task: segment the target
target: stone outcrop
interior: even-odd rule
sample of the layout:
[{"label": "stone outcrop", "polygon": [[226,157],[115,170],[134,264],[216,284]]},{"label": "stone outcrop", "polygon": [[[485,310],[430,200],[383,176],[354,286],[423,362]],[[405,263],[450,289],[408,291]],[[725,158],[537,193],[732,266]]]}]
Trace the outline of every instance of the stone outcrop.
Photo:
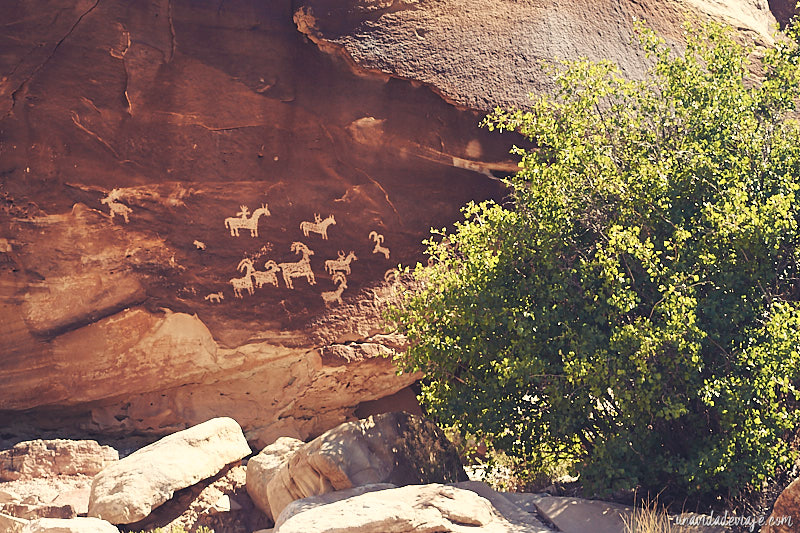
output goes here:
[{"label": "stone outcrop", "polygon": [[275,533],[303,533],[311,531],[322,533],[348,532],[353,533],[389,532],[400,533],[423,531],[451,531],[457,533],[475,531],[499,533],[551,533],[550,529],[531,516],[510,522],[488,500],[469,490],[438,484],[430,484],[366,491],[350,489],[300,501],[285,509],[276,522]]},{"label": "stone outcrop", "polygon": [[271,518],[276,517],[291,501],[356,486],[379,483],[390,483],[396,485],[455,482],[467,479],[457,452],[441,431],[429,420],[404,413],[389,413],[340,425],[294,451],[277,471],[273,468],[263,469],[269,480],[266,484],[258,481],[256,475],[248,476],[248,491],[256,504]]},{"label": "stone outcrop", "polygon": [[630,42],[635,39],[634,20],[644,20],[673,44],[680,46],[683,22],[688,18],[715,19],[731,24],[741,32],[763,43],[769,43],[777,25],[772,6],[785,19],[786,2],[759,0],[741,0],[721,2],[714,0],[672,0],[656,2],[619,1],[545,2],[526,0],[511,2],[500,0],[400,0],[389,2],[362,0],[307,0],[294,12],[297,26],[324,50],[345,56],[355,67],[381,75],[425,82],[455,104],[488,110],[496,106],[526,106],[530,91],[542,91],[552,87],[541,61],[586,57],[593,60],[610,59],[619,64],[624,74],[633,77],[642,77],[647,65],[645,59]]},{"label": "stone outcrop", "polygon": [[661,2],[551,2],[484,0],[290,0],[228,2],[89,0],[10,0],[3,4],[0,102],[0,425],[23,419],[33,426],[69,426],[84,431],[164,435],[215,416],[235,417],[258,448],[286,435],[307,440],[353,417],[356,406],[391,395],[420,377],[397,373],[391,359],[403,342],[382,334],[381,309],[392,296],[393,268],[423,260],[421,241],[432,227],[444,227],[460,217],[458,209],[468,201],[504,197],[500,178],[518,169],[507,149],[522,139],[476,128],[486,110],[499,103],[525,104],[527,92],[548,86],[537,61],[555,56],[617,59],[629,76],[641,73],[646,62],[629,47],[633,16],[646,19],[672,42],[680,40],[679,23],[687,11],[731,20],[745,33],[767,41],[772,8],[786,17],[787,2],[689,0]]},{"label": "stone outcrop", "polygon": [[0,451],[0,481],[9,481],[24,478],[37,478],[64,475],[80,475],[93,476],[99,472],[107,465],[120,459],[118,452],[109,446],[101,446],[95,441],[88,440],[78,441],[58,439],[56,440],[37,440],[18,443],[10,449]]},{"label": "stone outcrop", "polygon": [[194,484],[201,480],[215,475],[226,465],[239,460],[252,453],[240,428],[234,420],[227,418],[217,418],[168,436],[137,451],[105,469],[93,479],[88,514],[116,524],[127,524],[139,521],[148,516],[153,509],[170,499],[176,491]]}]

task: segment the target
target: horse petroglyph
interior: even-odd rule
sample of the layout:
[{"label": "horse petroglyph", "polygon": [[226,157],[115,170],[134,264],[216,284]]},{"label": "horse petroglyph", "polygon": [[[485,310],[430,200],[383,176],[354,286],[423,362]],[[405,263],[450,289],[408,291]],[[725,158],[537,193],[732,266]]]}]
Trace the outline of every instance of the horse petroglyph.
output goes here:
[{"label": "horse petroglyph", "polygon": [[129,215],[132,211],[132,209],[126,205],[119,202],[119,191],[114,188],[106,197],[101,200],[101,204],[108,205],[110,212],[110,216],[113,221],[115,215],[119,215],[123,217],[125,223],[129,223]]},{"label": "horse petroglyph", "polygon": [[333,259],[325,261],[325,270],[331,275],[338,271],[342,271],[349,275],[351,274],[350,262],[358,260],[355,254],[352,250],[345,257],[344,251],[338,251],[338,259]]},{"label": "horse petroglyph", "polygon": [[249,259],[243,259],[238,265],[237,270],[241,271],[246,270],[245,276],[241,278],[233,278],[229,281],[232,285],[235,297],[243,298],[242,290],[247,290],[251,296],[254,292],[254,288],[251,276],[255,270],[252,261]]},{"label": "horse petroglyph", "polygon": [[194,240],[193,244],[196,248],[196,249],[204,251],[205,249],[206,251],[206,244],[201,241],[197,240]]},{"label": "horse petroglyph", "polygon": [[382,245],[384,241],[384,237],[382,234],[378,234],[375,230],[369,233],[369,238],[375,242],[375,246],[373,250],[373,254],[380,253],[384,255],[386,259],[389,259],[390,250]]},{"label": "horse petroglyph", "polygon": [[211,303],[221,303],[221,302],[224,298],[223,292],[219,291],[216,293],[211,293],[204,297],[204,300],[208,301]]},{"label": "horse petroglyph", "polygon": [[343,292],[347,287],[345,274],[338,272],[333,275],[332,280],[335,284],[338,283],[337,289],[333,291],[327,291],[320,293],[326,306],[329,306],[335,303],[342,304],[341,296]]},{"label": "horse petroglyph", "polygon": [[262,206],[254,211],[251,217],[248,219],[249,211],[248,206],[240,205],[240,210],[237,214],[238,217],[230,217],[225,219],[225,227],[230,230],[232,236],[239,236],[239,229],[249,229],[252,237],[258,237],[258,220],[263,215],[272,216],[268,209],[267,204],[262,204]]},{"label": "horse petroglyph", "polygon": [[328,226],[337,224],[332,214],[323,220],[319,214],[314,214],[315,221],[314,223],[306,221],[301,222],[300,228],[303,232],[305,237],[308,237],[310,232],[314,232],[320,234],[324,240],[328,240],[327,231]]},{"label": "horse petroglyph", "polygon": [[302,254],[303,258],[300,261],[292,263],[280,263],[278,265],[282,271],[284,280],[288,289],[293,289],[292,278],[305,276],[310,285],[316,284],[315,277],[310,265],[310,256],[314,254],[306,245],[301,242],[293,242],[290,249],[297,254]]}]

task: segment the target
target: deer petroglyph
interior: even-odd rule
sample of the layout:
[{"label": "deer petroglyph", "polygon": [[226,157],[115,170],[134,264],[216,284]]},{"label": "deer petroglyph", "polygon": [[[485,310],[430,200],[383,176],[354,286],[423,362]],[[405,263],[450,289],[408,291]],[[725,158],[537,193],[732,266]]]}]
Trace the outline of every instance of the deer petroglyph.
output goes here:
[{"label": "deer petroglyph", "polygon": [[312,232],[320,234],[324,240],[328,240],[327,231],[328,226],[337,224],[332,214],[323,220],[320,215],[315,213],[314,218],[315,218],[315,222],[302,221],[299,228],[303,231],[305,237],[308,237],[310,232]]},{"label": "deer petroglyph", "polygon": [[238,217],[230,217],[225,219],[225,227],[230,230],[232,236],[239,236],[239,229],[249,229],[251,233],[251,237],[258,237],[258,220],[263,215],[272,216],[268,209],[267,204],[262,204],[261,207],[255,210],[250,218],[248,218],[249,210],[245,205],[240,206],[240,212],[237,213]]}]

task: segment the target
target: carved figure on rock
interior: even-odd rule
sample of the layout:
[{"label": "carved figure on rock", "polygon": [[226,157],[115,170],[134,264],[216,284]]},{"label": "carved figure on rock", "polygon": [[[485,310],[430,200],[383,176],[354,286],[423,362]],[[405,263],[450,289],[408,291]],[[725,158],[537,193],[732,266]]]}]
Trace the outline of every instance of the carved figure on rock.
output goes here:
[{"label": "carved figure on rock", "polygon": [[350,251],[345,257],[344,251],[339,250],[337,259],[327,260],[325,263],[325,269],[331,275],[338,271],[342,271],[349,275],[351,274],[350,262],[357,261],[357,257],[353,251]]},{"label": "carved figure on rock", "polygon": [[342,304],[341,296],[343,292],[347,287],[345,274],[337,272],[333,275],[332,280],[335,284],[338,283],[338,286],[336,290],[323,292],[321,294],[326,306],[330,306],[334,303]]},{"label": "carved figure on rock", "polygon": [[306,221],[301,222],[300,227],[303,232],[305,237],[308,237],[310,232],[314,232],[320,234],[324,240],[328,240],[327,231],[328,226],[337,224],[332,214],[323,220],[322,220],[320,215],[315,213],[315,221],[314,223]]},{"label": "carved figure on rock", "polygon": [[235,297],[242,298],[242,291],[246,289],[251,296],[254,292],[254,288],[251,276],[252,276],[255,271],[252,261],[248,258],[244,258],[238,265],[237,270],[241,271],[246,270],[245,276],[241,278],[232,278],[230,281],[233,287]]},{"label": "carved figure on rock", "polygon": [[223,292],[219,291],[216,293],[211,293],[204,297],[204,300],[208,301],[212,303],[221,303],[221,299],[222,301],[224,298]]},{"label": "carved figure on rock", "polygon": [[369,233],[369,238],[375,242],[375,246],[373,250],[373,254],[380,253],[384,255],[386,259],[389,259],[390,250],[382,245],[384,241],[384,237],[382,234],[378,234],[375,230]]},{"label": "carved figure on rock", "polygon": [[249,229],[252,237],[258,237],[258,220],[263,215],[272,216],[268,209],[267,204],[262,204],[262,206],[254,211],[251,217],[248,219],[249,209],[245,205],[240,206],[241,212],[237,213],[238,217],[230,217],[225,219],[225,227],[230,230],[232,236],[239,236],[239,229]]},{"label": "carved figure on rock", "polygon": [[129,223],[129,215],[133,210],[124,204],[118,202],[118,191],[114,188],[106,197],[100,200],[102,204],[108,205],[110,212],[110,216],[113,221],[115,215],[119,215],[123,217],[125,223]]},{"label": "carved figure on rock", "polygon": [[252,274],[256,288],[261,288],[264,284],[269,283],[276,287],[278,286],[277,272],[281,269],[274,260],[270,260],[265,263],[266,271],[260,271],[254,270]]},{"label": "carved figure on rock", "polygon": [[293,289],[292,278],[305,276],[310,285],[316,284],[315,277],[310,265],[310,256],[314,254],[306,245],[301,242],[293,242],[290,249],[297,254],[302,254],[303,258],[300,261],[292,263],[284,263],[278,264],[283,273],[283,277],[288,289]]},{"label": "carved figure on rock", "polygon": [[206,244],[201,241],[197,240],[194,240],[193,245],[199,250],[206,250]]}]

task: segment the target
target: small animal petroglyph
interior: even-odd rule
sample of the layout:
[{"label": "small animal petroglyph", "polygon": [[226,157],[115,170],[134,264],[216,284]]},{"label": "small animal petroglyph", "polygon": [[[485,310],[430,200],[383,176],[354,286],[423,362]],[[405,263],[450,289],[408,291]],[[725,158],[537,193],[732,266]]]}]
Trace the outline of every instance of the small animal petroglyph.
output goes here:
[{"label": "small animal petroglyph", "polygon": [[350,262],[357,261],[357,257],[352,250],[345,257],[344,251],[338,251],[338,259],[333,259],[325,261],[325,269],[331,275],[338,271],[342,271],[349,275],[351,274]]},{"label": "small animal petroglyph", "polygon": [[119,191],[114,188],[106,197],[101,200],[101,204],[108,205],[110,212],[110,216],[113,221],[115,215],[119,215],[123,217],[125,223],[129,223],[129,215],[132,211],[132,209],[126,205],[119,202]]},{"label": "small animal petroglyph", "polygon": [[206,250],[206,244],[201,241],[197,240],[194,240],[193,245],[199,250]]},{"label": "small animal petroglyph", "polygon": [[249,229],[251,233],[251,237],[258,237],[258,220],[263,215],[272,216],[268,209],[267,204],[262,204],[262,206],[254,211],[251,217],[248,219],[249,209],[245,205],[240,206],[240,212],[236,213],[238,217],[230,217],[225,219],[225,227],[230,230],[232,236],[239,236],[239,229]]},{"label": "small animal petroglyph", "polygon": [[375,246],[373,250],[373,254],[380,253],[384,255],[386,259],[389,259],[390,250],[382,245],[384,241],[384,237],[382,234],[378,234],[375,230],[369,233],[369,238],[375,242]]},{"label": "small animal petroglyph", "polygon": [[211,303],[220,303],[224,299],[224,295],[221,290],[216,293],[211,293],[204,297],[204,300],[208,301]]},{"label": "small animal petroglyph", "polygon": [[306,245],[301,242],[293,242],[290,249],[297,254],[301,254],[304,256],[300,261],[292,263],[282,263],[278,265],[282,271],[284,280],[288,289],[293,289],[292,278],[305,276],[310,285],[316,284],[315,277],[310,265],[310,256],[314,254]]},{"label": "small animal petroglyph", "polygon": [[256,288],[260,288],[265,284],[269,283],[276,287],[278,286],[277,272],[281,269],[273,260],[269,260],[265,264],[266,271],[262,271],[254,270],[252,273]]},{"label": "small animal petroglyph", "polygon": [[243,298],[242,290],[247,290],[251,296],[254,292],[254,288],[251,276],[255,269],[250,259],[243,259],[238,265],[237,270],[241,271],[246,270],[246,275],[241,278],[233,278],[229,281],[232,285],[235,297]]},{"label": "small animal petroglyph", "polygon": [[333,275],[332,280],[335,284],[338,283],[337,290],[322,292],[321,295],[327,307],[335,303],[342,304],[341,296],[343,292],[347,287],[345,275],[341,272],[337,272]]},{"label": "small animal petroglyph", "polygon": [[310,232],[314,232],[320,234],[325,241],[328,238],[327,231],[328,226],[337,224],[332,214],[323,220],[319,214],[314,214],[315,221],[314,223],[305,221],[301,222],[300,228],[303,232],[305,237],[308,237]]}]

